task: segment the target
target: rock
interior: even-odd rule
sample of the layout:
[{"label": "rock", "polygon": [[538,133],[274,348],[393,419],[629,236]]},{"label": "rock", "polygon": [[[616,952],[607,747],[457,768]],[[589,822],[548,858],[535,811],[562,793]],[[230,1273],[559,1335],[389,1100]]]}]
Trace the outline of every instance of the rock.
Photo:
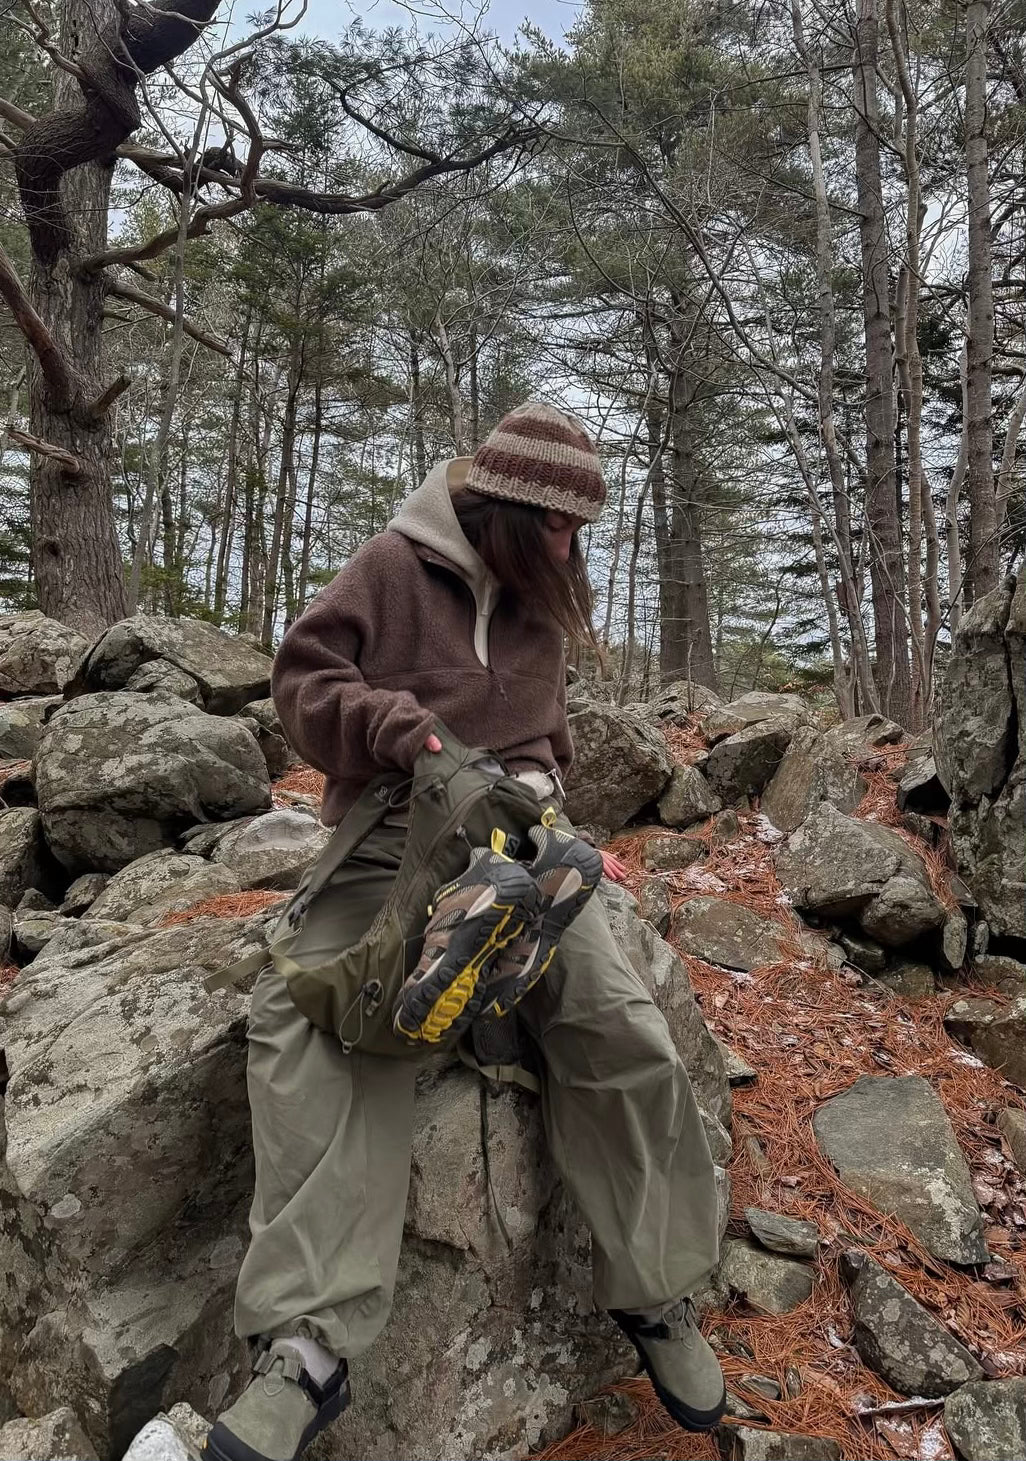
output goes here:
[{"label": "rock", "polygon": [[672,908],[670,894],[663,879],[653,877],[646,880],[639,893],[639,912],[641,917],[651,923],[661,937],[665,937],[668,932]]},{"label": "rock", "polygon": [[55,911],[30,910],[15,913],[13,923],[14,940],[22,955],[26,955],[30,958],[34,958],[67,921]]},{"label": "rock", "polygon": [[944,966],[952,972],[958,972],[965,962],[968,942],[968,922],[960,907],[949,911],[941,933],[941,959]]},{"label": "rock", "polygon": [[912,961],[899,961],[873,976],[878,983],[884,986],[898,997],[914,999],[926,997],[936,993],[936,983],[933,971],[928,965]]},{"label": "rock", "polygon": [[598,891],[618,943],[666,1019],[675,1043],[688,1072],[700,1108],[716,1117],[719,1122],[729,1126],[731,1106],[730,1089],[720,1048],[707,1026],[692,990],[685,966],[670,945],[657,936],[651,926],[638,917],[634,901],[621,886],[603,883]]},{"label": "rock", "polygon": [[946,816],[950,805],[950,798],[938,776],[935,760],[932,755],[924,755],[906,764],[898,781],[897,804],[899,810],[917,814]]},{"label": "rock", "polygon": [[580,1403],[574,1407],[574,1423],[580,1426],[590,1426],[605,1438],[611,1438],[633,1425],[638,1418],[639,1408],[630,1396],[621,1391],[611,1391]]},{"label": "rock", "polygon": [[950,1007],[944,1019],[945,1027],[949,1033],[966,1044],[987,1064],[1001,1071],[1005,1078],[1021,1086],[1026,1085],[1026,992],[1016,997],[1007,1005],[984,999],[960,1000]]},{"label": "rock", "polygon": [[1008,1461],[1026,1455],[1026,1378],[1012,1378],[1002,1380],[976,1381],[962,1387],[947,1398],[944,1407],[944,1425],[960,1457],[965,1461]]},{"label": "rock", "polygon": [[272,698],[268,697],[251,702],[241,708],[239,716],[256,723],[256,736],[265,757],[269,774],[273,780],[286,774],[291,768],[303,764],[289,744]]},{"label": "rock", "polygon": [[657,872],[668,872],[679,871],[701,860],[707,854],[707,847],[704,842],[696,838],[670,832],[655,832],[645,840],[642,860],[647,870]]},{"label": "rock", "polygon": [[997,1118],[997,1125],[1007,1142],[1013,1158],[1021,1173],[1026,1175],[1026,1113],[1019,1109],[1008,1108],[1000,1112]]},{"label": "rock", "polygon": [[1014,997],[1019,994],[1026,994],[1026,965],[1007,956],[983,954],[974,958],[972,965],[972,975],[975,980],[992,987],[1004,994]]},{"label": "rock", "polygon": [[713,690],[692,681],[680,680],[667,685],[651,700],[633,705],[628,708],[666,726],[683,729],[688,728],[694,721],[696,714],[722,706],[722,700]]},{"label": "rock", "polygon": [[771,718],[787,720],[793,729],[809,721],[809,712],[806,704],[799,695],[752,691],[725,705],[712,711],[702,724],[702,731],[708,741],[712,742],[737,733],[750,726]]},{"label": "rock", "polygon": [[731,1086],[748,1085],[754,1083],[758,1077],[757,1071],[734,1050],[721,1041],[717,1040],[723,1056],[729,1082]]},{"label": "rock", "polygon": [[934,740],[938,777],[951,796],[950,826],[952,846],[959,868],[993,934],[1026,939],[1026,677],[1026,572],[1008,579],[978,601],[960,623],[939,691]]},{"label": "rock", "polygon": [[110,880],[108,873],[84,873],[70,885],[60,906],[59,911],[66,916],[76,916],[82,914],[102,893]]},{"label": "rock", "polygon": [[897,1078],[863,1076],[845,1092],[824,1103],[812,1121],[819,1146],[848,1186],[883,1213],[892,1213],[903,1220],[932,1254],[946,1261],[965,1265],[985,1262],[988,1256],[983,1236],[983,1221],[974,1195],[967,1166],[939,1098],[926,1080],[915,1075]]},{"label": "rock", "polygon": [[87,646],[87,641],[75,631],[35,610],[0,616],[0,696],[58,696],[64,689]]},{"label": "rock", "polygon": [[16,907],[16,912],[28,913],[33,912],[56,912],[55,904],[39,888],[29,887],[23,894]]},{"label": "rock", "polygon": [[203,1445],[211,1424],[199,1416],[186,1404],[178,1404],[167,1414],[161,1413],[148,1422],[134,1439],[123,1457],[123,1461],[203,1461]]},{"label": "rock", "polygon": [[53,888],[55,884],[55,869],[44,842],[40,815],[35,809],[17,807],[0,812],[0,903],[10,908],[17,906],[26,890],[33,887]]},{"label": "rock", "polygon": [[48,723],[36,755],[37,792],[46,841],[60,862],[71,871],[99,870],[113,872],[149,852],[173,845],[181,831],[200,820],[225,819],[261,810],[270,806],[270,785],[263,757],[253,735],[237,722],[206,714],[178,699],[121,692],[106,692],[74,699],[57,712]]},{"label": "rock", "polygon": [[684,951],[715,965],[745,971],[779,962],[783,956],[781,944],[785,931],[782,925],[771,919],[760,916],[738,903],[714,896],[699,896],[688,899],[677,907],[671,921],[671,935]]},{"label": "rock", "polygon": [[13,937],[13,916],[10,910],[4,905],[0,903],[0,965],[6,964],[10,951]]},{"label": "rock", "polygon": [[252,819],[231,829],[219,839],[212,855],[214,862],[230,870],[242,888],[295,889],[308,866],[324,851],[332,832],[300,810],[277,810]]},{"label": "rock", "polygon": [[715,815],[711,837],[712,847],[726,845],[740,835],[740,822],[735,810],[730,807]]},{"label": "rock", "polygon": [[776,856],[777,875],[795,906],[828,917],[857,917],[865,931],[882,944],[897,948],[942,925],[948,912],[933,892],[925,866],[895,831],[845,816],[829,803],[822,803],[789,838]]},{"label": "rock", "polygon": [[794,732],[794,721],[781,715],[760,720],[716,743],[711,750],[705,773],[712,792],[726,802],[738,802],[745,798],[759,795],[777,771]]},{"label": "rock", "polygon": [[203,700],[201,689],[195,678],[168,660],[157,658],[140,665],[119,688],[138,693],[171,695],[202,708]]},{"label": "rock", "polygon": [[708,1111],[702,1110],[701,1115],[713,1162],[724,1170],[733,1155],[733,1142],[724,1125]]},{"label": "rock", "polygon": [[846,930],[841,935],[841,944],[850,962],[856,967],[869,974],[877,974],[885,968],[887,963],[887,951],[874,940],[851,931]]},{"label": "rock", "polygon": [[658,799],[671,777],[672,765],[664,737],[644,719],[619,708],[577,698],[568,705],[570,726],[575,746],[575,760],[566,780],[567,816],[576,824],[596,823],[616,833],[648,803]]},{"label": "rock", "polygon": [[58,694],[24,698],[0,704],[0,759],[32,759],[43,730],[44,718],[48,710],[63,703],[63,697]]},{"label": "rock", "polygon": [[731,1290],[740,1294],[754,1307],[764,1312],[783,1314],[791,1311],[810,1297],[814,1286],[814,1272],[807,1266],[768,1252],[745,1240],[728,1239],[723,1247],[719,1272],[720,1281]]},{"label": "rock", "polygon": [[157,923],[169,914],[189,908],[206,899],[239,892],[242,884],[230,869],[197,857],[187,856],[170,851],[159,851],[139,858],[112,876],[104,890],[83,915],[86,919],[103,919],[149,925]]},{"label": "rock", "polygon": [[768,1421],[768,1416],[761,1410],[752,1406],[728,1387],[726,1391],[726,1401],[725,1414],[735,1419],[762,1422]]},{"label": "rock", "polygon": [[712,791],[705,777],[693,766],[674,766],[670,782],[658,802],[660,819],[667,827],[684,828],[705,819],[721,809],[722,803]]},{"label": "rock", "polygon": [[65,1406],[37,1420],[15,1419],[0,1427],[0,1456],[5,1461],[97,1461],[97,1454],[87,1438],[75,1413]]},{"label": "rock", "polygon": [[907,760],[911,761],[927,755],[933,755],[933,746],[934,736],[932,727],[928,727],[909,740],[905,748]]},{"label": "rock", "polygon": [[854,761],[869,750],[902,739],[901,727],[879,715],[868,715],[842,724],[821,735],[812,726],[801,726],[796,730],[782,761],[762,797],[761,810],[779,830],[793,832],[821,802],[827,801],[844,813],[854,813],[868,786]]},{"label": "rock", "polygon": [[778,1253],[793,1257],[813,1259],[817,1255],[820,1238],[819,1230],[815,1224],[749,1206],[745,1211],[745,1217],[753,1234],[764,1247]]},{"label": "rock", "polygon": [[841,1451],[836,1442],[824,1438],[764,1429],[753,1429],[744,1425],[732,1426],[721,1425],[717,1430],[717,1440],[722,1458],[726,1461],[841,1461]]},{"label": "rock", "polygon": [[855,1322],[854,1342],[864,1362],[902,1395],[932,1398],[948,1394],[964,1383],[983,1378],[984,1371],[972,1355],[929,1311],[917,1302],[888,1272],[859,1249],[852,1249],[841,1256],[841,1271],[850,1289]]},{"label": "rock", "polygon": [[195,619],[171,619],[139,614],[113,625],[88,649],[68,693],[126,689],[130,678],[143,667],[158,659],[183,672],[197,687],[203,707],[211,714],[231,716],[249,703],[269,695],[272,657],[206,622]]}]

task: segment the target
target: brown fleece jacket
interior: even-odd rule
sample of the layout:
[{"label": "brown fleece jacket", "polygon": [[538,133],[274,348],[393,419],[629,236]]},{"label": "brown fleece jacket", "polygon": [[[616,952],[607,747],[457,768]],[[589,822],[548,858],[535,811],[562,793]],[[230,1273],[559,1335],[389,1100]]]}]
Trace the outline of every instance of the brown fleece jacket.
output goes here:
[{"label": "brown fleece jacket", "polygon": [[275,659],[271,691],[286,734],[300,756],[327,775],[322,817],[329,825],[339,821],[369,781],[383,770],[410,770],[437,718],[465,743],[491,748],[515,768],[568,769],[573,756],[566,711],[563,639],[558,624],[509,593],[499,592],[459,528],[450,499],[443,464],[432,472],[389,530],[367,542],[288,630]]}]

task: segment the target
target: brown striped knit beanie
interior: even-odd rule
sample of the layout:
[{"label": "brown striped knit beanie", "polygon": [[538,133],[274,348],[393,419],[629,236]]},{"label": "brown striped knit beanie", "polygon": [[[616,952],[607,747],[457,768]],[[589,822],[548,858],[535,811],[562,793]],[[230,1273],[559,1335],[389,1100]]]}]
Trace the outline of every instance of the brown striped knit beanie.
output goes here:
[{"label": "brown striped knit beanie", "polygon": [[506,414],[474,454],[465,480],[468,491],[557,511],[592,522],[599,519],[607,494],[596,449],[586,430],[571,417],[544,402],[530,401]]}]

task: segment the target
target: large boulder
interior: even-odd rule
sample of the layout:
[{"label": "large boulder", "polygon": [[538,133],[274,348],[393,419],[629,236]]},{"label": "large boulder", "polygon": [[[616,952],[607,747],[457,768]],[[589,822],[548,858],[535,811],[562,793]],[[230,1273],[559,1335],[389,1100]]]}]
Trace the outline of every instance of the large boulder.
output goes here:
[{"label": "large boulder", "polygon": [[1021,1086],[1026,1086],[1026,994],[1021,994],[1007,1004],[980,998],[960,1000],[952,1005],[945,1016],[944,1023],[948,1032],[966,1044],[987,1064],[1001,1071],[1005,1078]]},{"label": "large boulder", "polygon": [[784,719],[794,728],[810,721],[809,708],[800,696],[793,694],[750,691],[727,704],[714,709],[703,722],[702,730],[707,739],[711,742],[736,734],[747,727],[769,719]]},{"label": "large boulder", "polygon": [[575,822],[617,832],[646,805],[658,798],[671,778],[672,764],[666,743],[660,732],[638,714],[590,700],[571,700],[568,710],[576,757],[566,782],[567,815]]},{"label": "large boulder", "polygon": [[268,696],[245,705],[239,713],[239,717],[246,720],[256,736],[266,759],[269,774],[273,780],[283,776],[292,768],[304,764],[289,745],[283,726],[272,698]]},{"label": "large boulder", "polygon": [[34,888],[46,892],[53,891],[57,871],[44,842],[40,815],[34,808],[16,807],[0,812],[0,904],[12,909],[16,907],[27,890]]},{"label": "large boulder", "polygon": [[137,859],[114,875],[82,916],[86,919],[101,919],[151,925],[172,913],[186,909],[206,899],[240,892],[240,882],[228,868],[203,859],[162,850]]},{"label": "large boulder", "polygon": [[1012,1378],[996,1381],[976,1381],[961,1387],[947,1398],[944,1408],[944,1426],[963,1461],[1009,1461],[1026,1455],[1026,1378]]},{"label": "large boulder", "polygon": [[933,1397],[945,1395],[963,1384],[983,1378],[983,1369],[965,1346],[953,1337],[939,1320],[923,1307],[886,1270],[857,1248],[842,1255],[841,1270],[850,1290],[855,1323],[855,1345],[864,1361],[902,1395]]},{"label": "large boulder", "polygon": [[671,938],[685,952],[712,964],[743,971],[777,963],[783,958],[782,944],[786,931],[780,923],[755,913],[741,904],[715,896],[697,896],[689,898],[678,906],[671,919]]},{"label": "large boulder", "polygon": [[[201,977],[256,946],[266,922],[207,918],[161,930],[116,927],[103,939],[98,925],[74,922],[25,969],[0,1012],[0,1044],[9,1078],[0,1108],[0,1368],[20,1409],[33,1415],[71,1404],[100,1457],[120,1456],[146,1422],[179,1399],[212,1416],[248,1379],[248,1355],[232,1331],[232,1294],[245,1245],[252,1174],[245,1074],[247,996],[237,988],[207,994]],[[352,1361],[360,1403],[314,1444],[313,1458],[465,1458],[525,1453],[566,1431],[574,1404],[626,1370],[628,1351],[607,1319],[593,1310],[587,1235],[545,1152],[541,1107],[533,1097],[510,1089],[488,1099],[488,1167],[480,1143],[480,1080],[456,1062],[435,1062],[420,1075],[409,1206],[392,1320],[374,1349]],[[602,890],[631,963],[664,1010],[725,1160],[730,1142],[716,1121],[729,1118],[729,1092],[721,1062],[676,955],[637,916],[623,889]]]},{"label": "large boulder", "polygon": [[138,666],[120,688],[137,693],[171,695],[196,705],[203,706],[203,696],[201,688],[194,677],[168,660],[159,657]]},{"label": "large boulder", "polygon": [[826,1102],[815,1114],[813,1126],[820,1147],[847,1185],[882,1212],[898,1216],[936,1257],[955,1264],[977,1264],[987,1260],[983,1221],[973,1190],[968,1168],[939,1098],[926,1080],[918,1076],[894,1077],[861,1077],[848,1090]]},{"label": "large boulder", "polygon": [[1026,572],[1017,579],[1010,578],[979,600],[962,621],[956,634],[947,670],[940,687],[934,737],[937,774],[951,798],[950,822],[952,845],[961,872],[994,934],[1026,939]]},{"label": "large boulder", "polygon": [[47,843],[60,862],[74,872],[90,870],[115,871],[147,853],[172,845],[183,831],[200,820],[227,819],[270,808],[270,785],[263,756],[253,735],[240,722],[210,715],[177,699],[122,692],[102,692],[72,700],[51,717],[37,751],[35,763],[37,794]]},{"label": "large boulder", "polygon": [[704,775],[691,765],[678,765],[673,768],[671,779],[658,802],[660,819],[665,825],[674,828],[685,828],[714,814],[722,809],[722,801],[712,790]]},{"label": "large boulder", "polygon": [[737,732],[716,742],[709,754],[704,773],[713,792],[725,802],[739,802],[760,794],[778,770],[795,730],[794,720],[784,716],[770,716],[746,726]]},{"label": "large boulder", "polygon": [[795,906],[823,917],[856,917],[867,934],[890,947],[900,947],[944,924],[948,911],[933,892],[926,866],[897,833],[890,829],[846,816],[825,801],[793,832],[776,857],[777,875]]},{"label": "large boulder", "polygon": [[65,1406],[53,1411],[49,1415],[36,1419],[15,1419],[0,1427],[0,1456],[5,1461],[96,1461],[96,1453],[84,1433],[74,1412]]},{"label": "large boulder", "polygon": [[305,871],[324,849],[332,834],[314,817],[301,810],[273,811],[238,824],[218,839],[212,854],[213,861],[229,869],[241,887],[248,889],[295,889]]},{"label": "large boulder", "polygon": [[62,693],[87,647],[87,642],[80,634],[36,610],[0,616],[0,696],[48,696]]},{"label": "large boulder", "polygon": [[0,760],[7,760],[32,759],[42,734],[46,714],[52,708],[63,703],[63,696],[33,696],[0,703]]},{"label": "large boulder", "polygon": [[693,723],[696,715],[721,707],[723,702],[720,696],[707,687],[692,681],[680,680],[667,685],[648,701],[635,703],[627,707],[663,726],[679,729],[686,729]]},{"label": "large boulder", "polygon": [[[244,706],[269,694],[272,657],[237,637],[229,635],[208,622],[194,619],[171,619],[140,614],[111,626],[90,646],[67,693],[71,694],[128,688],[171,689],[173,694],[192,694],[185,680],[170,681],[165,665],[173,668],[193,682],[203,707],[212,714],[233,715]],[[143,667],[157,660],[164,662],[150,678],[128,684]]]},{"label": "large boulder", "polygon": [[867,784],[859,769],[858,762],[880,747],[901,740],[903,733],[901,727],[877,713],[846,721],[822,734],[810,725],[798,727],[779,766],[761,798],[761,810],[777,828],[786,833],[792,832],[825,800],[844,813],[853,813],[867,790]]}]

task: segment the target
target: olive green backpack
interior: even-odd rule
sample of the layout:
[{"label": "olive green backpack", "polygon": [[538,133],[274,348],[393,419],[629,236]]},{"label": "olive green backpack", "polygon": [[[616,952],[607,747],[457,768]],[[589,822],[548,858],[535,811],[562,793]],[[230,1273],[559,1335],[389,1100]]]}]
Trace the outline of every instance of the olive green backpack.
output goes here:
[{"label": "olive green backpack", "polygon": [[[492,845],[496,832],[505,835],[506,851],[514,851],[532,825],[557,813],[514,777],[491,751],[467,748],[440,725],[441,752],[421,752],[412,777],[386,773],[369,785],[338,826],[323,853],[307,871],[270,935],[267,949],[214,974],[205,981],[208,990],[219,988],[270,962],[286,980],[293,1003],[315,1025],[338,1036],[345,1053],[355,1050],[390,1056],[421,1058],[425,1046],[409,1047],[392,1033],[392,1010],[400,988],[420,957],[428,906],[436,890],[466,870],[472,847]],[[397,876],[387,899],[361,938],[315,967],[290,957],[309,907],[338,870],[387,816],[408,810],[408,830]],[[443,1036],[432,1048],[443,1049],[454,1043]]]}]

